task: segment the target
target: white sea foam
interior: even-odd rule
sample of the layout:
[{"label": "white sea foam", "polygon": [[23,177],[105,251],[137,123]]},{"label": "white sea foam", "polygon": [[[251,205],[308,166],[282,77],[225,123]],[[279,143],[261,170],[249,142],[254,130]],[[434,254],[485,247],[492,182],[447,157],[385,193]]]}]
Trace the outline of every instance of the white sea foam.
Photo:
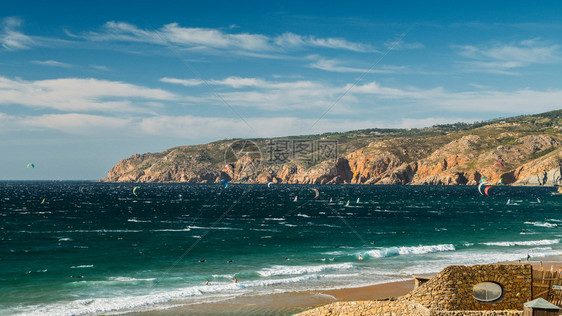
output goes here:
[{"label": "white sea foam", "polygon": [[341,251],[333,251],[329,252],[325,252],[322,254],[331,255],[342,255],[346,254],[345,252]]},{"label": "white sea foam", "polygon": [[560,243],[560,239],[544,239],[546,240],[526,241],[512,241],[496,242],[492,242],[482,243],[483,245],[494,246],[512,247],[513,246],[530,246],[547,245],[556,244]]},{"label": "white sea foam", "polygon": [[36,305],[24,307],[20,307],[10,310],[10,314],[41,315],[80,315],[112,312],[130,310],[141,307],[169,302],[174,299],[185,298],[216,293],[242,294],[247,288],[264,287],[275,285],[296,283],[318,278],[320,277],[316,275],[306,275],[297,277],[281,279],[267,280],[258,280],[238,283],[226,282],[221,282],[216,284],[187,287],[169,291],[158,292],[146,295],[130,296],[117,296],[105,298],[93,298],[77,300],[66,303],[60,303],[45,305]]},{"label": "white sea foam", "polygon": [[190,226],[191,229],[199,229],[216,230],[244,230],[239,228],[225,227],[206,227],[194,226]]},{"label": "white sea foam", "polygon": [[353,268],[353,263],[343,263],[341,264],[320,265],[310,266],[286,266],[278,265],[263,269],[257,272],[260,276],[265,277],[277,276],[282,275],[296,275],[317,273],[326,270],[347,270]]},{"label": "white sea foam", "polygon": [[115,281],[123,282],[127,282],[146,281],[152,281],[156,279],[157,278],[150,278],[140,279],[129,277],[109,277],[108,280]]},{"label": "white sea foam", "polygon": [[298,216],[306,218],[310,218],[310,216],[306,214],[299,213],[295,216]]},{"label": "white sea foam", "polygon": [[128,219],[128,222],[138,222],[147,223],[152,221],[149,220],[141,220],[134,218],[130,218],[132,219]]},{"label": "white sea foam", "polygon": [[80,265],[76,266],[72,266],[69,268],[91,268],[95,266],[93,265]]},{"label": "white sea foam", "polygon": [[378,258],[395,256],[400,255],[414,255],[430,253],[437,252],[452,251],[456,250],[453,244],[441,244],[439,245],[418,246],[404,247],[392,247],[373,250],[368,251],[367,254],[369,257],[373,257]]},{"label": "white sea foam", "polygon": [[559,225],[547,222],[524,222],[524,224],[531,225],[539,227],[544,227],[553,228],[558,226]]},{"label": "white sea foam", "polygon": [[72,241],[72,239],[70,238],[62,238],[58,239],[58,241]]}]

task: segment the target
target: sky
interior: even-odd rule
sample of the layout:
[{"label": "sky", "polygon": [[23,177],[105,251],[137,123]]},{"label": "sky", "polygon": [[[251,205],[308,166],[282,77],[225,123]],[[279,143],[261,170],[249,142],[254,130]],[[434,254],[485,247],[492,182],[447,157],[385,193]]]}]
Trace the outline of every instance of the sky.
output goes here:
[{"label": "sky", "polygon": [[[241,137],[262,138],[375,128],[413,128],[445,123],[470,122],[560,109],[562,100],[562,3],[557,1],[183,1],[22,1],[4,2],[0,14],[0,180],[93,180],[103,178],[117,162],[136,153],[157,152],[173,147]],[[35,168],[26,168],[28,163],[34,163]]]}]

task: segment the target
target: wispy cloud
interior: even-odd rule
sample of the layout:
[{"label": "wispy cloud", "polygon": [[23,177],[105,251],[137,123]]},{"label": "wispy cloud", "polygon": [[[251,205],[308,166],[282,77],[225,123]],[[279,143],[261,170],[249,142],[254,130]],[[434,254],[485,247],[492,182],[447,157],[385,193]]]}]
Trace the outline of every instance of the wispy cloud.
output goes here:
[{"label": "wispy cloud", "polygon": [[483,72],[513,75],[517,75],[516,69],[529,66],[535,64],[550,64],[562,62],[562,57],[560,54],[560,46],[535,39],[531,39],[509,44],[505,44],[497,43],[485,46],[474,46],[470,45],[460,46],[453,46],[458,50],[458,54],[468,60],[461,61],[460,64],[466,66],[466,71],[477,72]]},{"label": "wispy cloud", "polygon": [[93,115],[76,113],[58,114],[34,115],[8,115],[0,112],[0,132],[21,131],[32,131],[41,132],[47,130],[52,130],[61,132],[66,134],[77,135],[97,136],[104,135],[111,135],[117,133],[124,133],[131,130],[135,123],[134,119],[128,118],[121,118],[99,115]]},{"label": "wispy cloud", "polygon": [[562,90],[541,90],[521,89],[510,91],[483,90],[473,91],[465,91],[455,92],[449,91],[442,87],[438,87],[431,89],[422,89],[414,87],[401,88],[387,87],[381,85],[375,82],[371,82],[363,85],[359,85],[352,90],[354,94],[367,94],[385,100],[396,100],[401,104],[409,104],[418,108],[421,107],[427,112],[442,110],[453,113],[460,112],[484,113],[488,112],[511,113],[517,114],[526,113],[534,113],[554,110],[559,108],[559,101],[562,97]]},{"label": "wispy cloud", "polygon": [[403,70],[407,67],[399,66],[382,66],[371,69],[369,67],[361,68],[356,67],[344,66],[344,62],[340,60],[336,59],[330,59],[324,58],[314,55],[308,57],[308,59],[314,60],[309,66],[309,67],[322,70],[331,72],[350,73],[363,73],[368,71],[371,73],[386,74],[395,73],[399,71]]},{"label": "wispy cloud", "polygon": [[422,43],[416,42],[407,42],[403,40],[402,40],[398,42],[394,41],[389,41],[385,42],[384,46],[388,49],[392,48],[394,50],[410,50],[421,49],[425,47]]},{"label": "wispy cloud", "polygon": [[[302,134],[314,123],[315,119],[304,118],[291,116],[275,117],[258,117],[246,119],[253,129],[249,129],[244,122],[227,117],[209,117],[188,115],[184,116],[172,116],[158,115],[147,117],[133,117],[118,118],[110,116],[73,113],[40,115],[14,116],[0,113],[0,133],[15,131],[33,131],[38,132],[55,131],[71,135],[80,135],[94,137],[123,133],[131,134],[127,131],[136,131],[128,137],[141,138],[148,136],[154,136],[183,139],[193,141],[208,141],[230,137],[275,137]],[[424,127],[442,123],[456,122],[462,120],[457,118],[431,117],[422,119],[408,118],[392,120],[362,119],[330,119],[322,120],[314,131],[320,133],[326,132],[343,131],[377,127],[382,128],[409,128]],[[201,129],[207,131],[203,137],[200,133]]]},{"label": "wispy cloud", "polygon": [[[327,108],[346,91],[350,91],[337,105],[333,114],[345,114],[362,109],[362,111],[393,111],[392,108],[398,106],[416,109],[423,108],[424,112],[445,111],[450,114],[455,112],[488,113],[512,113],[516,114],[546,111],[558,108],[558,100],[562,98],[562,90],[541,90],[521,89],[509,91],[500,91],[488,89],[481,87],[476,90],[450,91],[442,87],[427,88],[409,87],[397,87],[382,85],[377,82],[368,82],[351,87],[351,84],[340,86],[318,81],[270,81],[258,78],[229,77],[222,80],[209,80],[208,84],[226,88],[220,90],[220,96],[233,106],[253,108],[268,111],[310,110],[308,113]],[[188,86],[196,86],[205,84],[202,80],[192,79],[162,78],[160,81]],[[225,105],[214,95],[210,94],[206,96],[200,96],[198,103],[211,103],[217,105]]]},{"label": "wispy cloud", "polygon": [[[207,131],[209,139],[218,139],[225,138],[225,134],[229,137],[275,137],[282,136],[297,135],[305,133],[308,127],[314,123],[315,119],[310,119],[286,116],[282,117],[263,117],[247,119],[248,124],[254,129],[249,129],[246,124],[238,120],[234,120],[230,118],[218,117],[178,116],[157,116],[143,119],[140,123],[141,129],[146,134],[190,139],[199,133],[200,129]],[[376,126],[379,122],[364,119],[360,120],[336,120],[328,119],[321,122],[316,131],[320,132],[339,131],[345,131]],[[254,134],[254,130],[258,132],[259,136]]]},{"label": "wispy cloud", "polygon": [[96,70],[103,71],[110,71],[110,70],[107,66],[101,65],[90,65],[91,68]]},{"label": "wispy cloud", "polygon": [[47,129],[56,130],[67,134],[84,135],[90,135],[94,134],[99,135],[115,134],[117,132],[127,132],[133,123],[133,119],[111,117],[98,115],[93,115],[72,113],[66,114],[53,114],[37,116],[29,116],[21,119],[21,125],[34,129]]},{"label": "wispy cloud", "polygon": [[84,38],[94,41],[117,41],[147,43],[162,45],[174,45],[194,49],[208,49],[238,51],[246,53],[256,53],[279,52],[285,50],[302,49],[310,47],[334,49],[361,52],[374,51],[370,45],[348,41],[340,38],[321,38],[313,36],[304,36],[288,32],[274,37],[262,34],[240,33],[228,33],[221,29],[184,27],[176,23],[167,24],[156,30],[141,29],[130,23],[112,21],[105,23],[99,31],[93,31],[83,34]]},{"label": "wispy cloud", "polygon": [[291,49],[309,47],[318,47],[336,49],[347,50],[359,52],[371,52],[376,51],[372,46],[364,44],[352,42],[339,38],[317,38],[313,36],[303,36],[293,33],[288,32],[276,37],[274,40],[277,45],[281,47]]},{"label": "wispy cloud", "polygon": [[67,68],[73,68],[76,66],[71,64],[57,61],[51,60],[47,60],[45,61],[32,61],[32,63],[40,65],[56,67]]},{"label": "wispy cloud", "polygon": [[28,81],[18,79],[14,80],[4,77],[0,77],[0,106],[18,105],[27,107],[52,109],[60,111],[69,111],[86,112],[90,111],[111,112],[150,112],[150,102],[154,101],[175,100],[176,96],[169,92],[158,89],[153,89],[126,83],[94,79],[86,79],[74,78]]},{"label": "wispy cloud", "polygon": [[214,94],[210,94],[205,97],[200,102],[210,102],[220,105],[225,105],[221,100],[226,100],[228,104],[233,106],[257,108],[268,111],[274,111],[317,108],[321,108],[332,102],[337,94],[341,92],[340,88],[329,85],[325,83],[303,80],[283,82],[284,81],[270,81],[258,78],[229,77],[222,80],[212,80],[205,81],[198,79],[187,79],[167,78],[160,79],[163,82],[183,85],[192,87],[202,85],[206,83],[212,86],[232,88],[234,90],[220,90],[220,99]]},{"label": "wispy cloud", "polygon": [[3,48],[7,50],[20,50],[27,49],[34,45],[34,40],[30,37],[24,34],[19,30],[22,24],[22,19],[15,17],[7,17],[0,23],[1,27],[0,38],[0,42]]}]

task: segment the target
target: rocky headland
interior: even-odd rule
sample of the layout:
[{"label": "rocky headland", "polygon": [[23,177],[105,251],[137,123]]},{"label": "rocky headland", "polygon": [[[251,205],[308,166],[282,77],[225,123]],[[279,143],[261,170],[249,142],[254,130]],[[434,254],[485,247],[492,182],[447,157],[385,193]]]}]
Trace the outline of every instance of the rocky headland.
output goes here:
[{"label": "rocky headland", "polygon": [[344,184],[401,184],[424,185],[475,185],[484,177],[492,184],[533,185],[555,185],[562,182],[562,110],[539,114],[501,119],[471,124],[463,123],[441,125],[420,129],[371,129],[340,133],[267,139],[223,140],[206,144],[175,147],[159,153],[136,154],[119,162],[102,181],[113,182],[169,182],[214,183],[224,180],[239,183]]}]

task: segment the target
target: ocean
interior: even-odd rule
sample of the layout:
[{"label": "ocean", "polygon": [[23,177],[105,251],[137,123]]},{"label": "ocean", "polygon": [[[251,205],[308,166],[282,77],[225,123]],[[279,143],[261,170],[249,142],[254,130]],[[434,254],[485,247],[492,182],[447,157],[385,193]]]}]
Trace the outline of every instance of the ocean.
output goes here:
[{"label": "ocean", "polygon": [[[554,188],[493,186],[484,197],[475,186],[381,186],[359,185],[285,185],[209,184],[137,184],[78,182],[0,182],[0,315],[55,315],[116,314],[132,311],[158,310],[170,307],[205,302],[215,302],[235,297],[296,291],[356,287],[407,279],[412,275],[438,272],[446,266],[456,264],[473,265],[555,255],[561,252],[562,196],[553,195]],[[312,188],[320,191],[317,199]]]}]

